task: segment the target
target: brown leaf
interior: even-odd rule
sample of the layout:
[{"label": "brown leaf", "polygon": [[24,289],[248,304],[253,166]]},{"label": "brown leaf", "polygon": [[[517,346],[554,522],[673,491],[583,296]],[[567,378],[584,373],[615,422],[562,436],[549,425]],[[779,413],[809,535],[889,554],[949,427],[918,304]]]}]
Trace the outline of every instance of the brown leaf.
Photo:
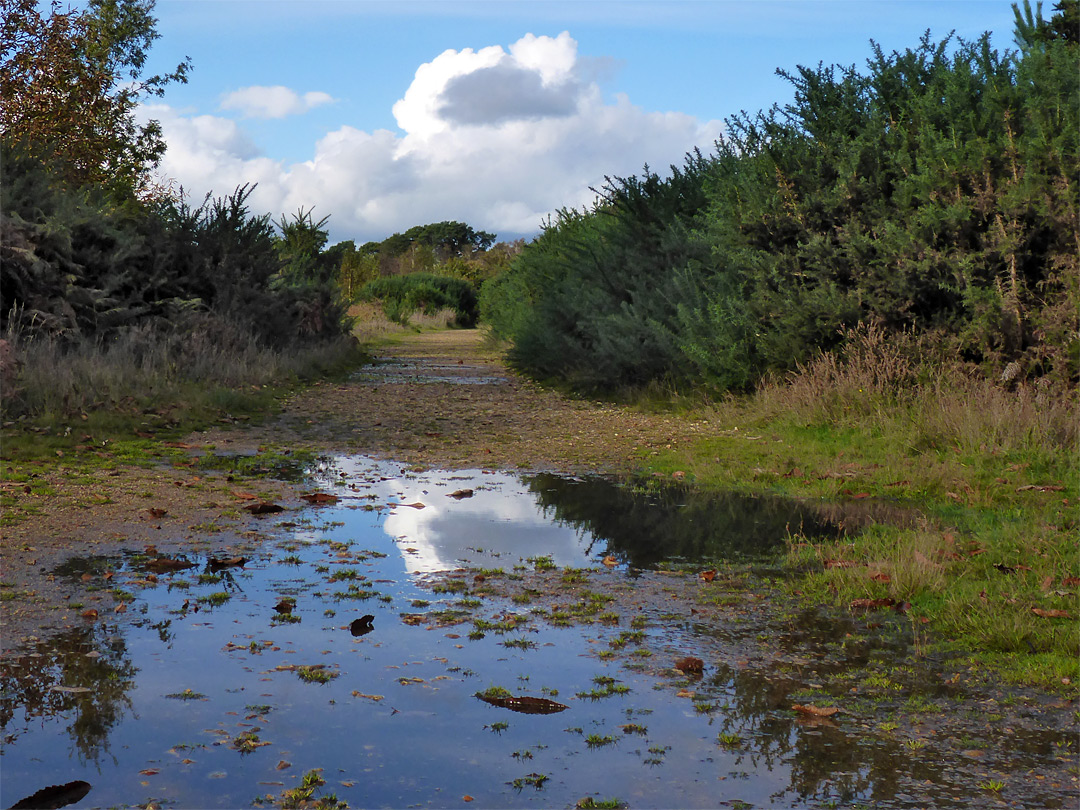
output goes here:
[{"label": "brown leaf", "polygon": [[602,563],[604,565],[610,567],[616,566],[619,563],[616,557],[612,555],[608,555],[603,558]]},{"label": "brown leaf", "polygon": [[711,570],[706,570],[699,573],[699,577],[705,582],[711,582],[715,580],[716,574],[716,569],[709,569]]},{"label": "brown leaf", "polygon": [[90,620],[95,620],[98,616],[98,611],[92,608],[84,611],[80,614],[82,618]]},{"label": "brown leaf", "polygon": [[254,494],[238,490],[229,490],[233,496],[242,500],[255,500],[259,497]]},{"label": "brown leaf", "polygon": [[182,449],[197,449],[199,445],[185,443],[177,441],[168,441],[161,444],[166,447]]},{"label": "brown leaf", "polygon": [[283,507],[274,503],[262,501],[257,503],[247,505],[243,508],[254,515],[258,515],[276,513],[284,511]]},{"label": "brown leaf", "polygon": [[878,572],[870,576],[870,580],[885,583],[891,582],[891,578],[889,575],[882,572]]},{"label": "brown leaf", "polygon": [[162,508],[150,508],[146,510],[148,515],[152,518],[156,519],[160,519],[164,517],[168,514],[168,511]]},{"label": "brown leaf", "polygon": [[139,771],[139,775],[156,775],[160,772],[156,769],[149,768]]},{"label": "brown leaf", "polygon": [[811,705],[803,705],[797,704],[792,706],[792,709],[800,713],[817,717],[830,717],[839,712],[839,708],[835,707],[828,707],[824,708]]},{"label": "brown leaf", "polygon": [[1080,577],[1072,576],[1068,576],[1063,578],[1062,583],[1063,586],[1069,587],[1077,585],[1080,585]]},{"label": "brown leaf", "polygon": [[300,495],[301,499],[313,505],[329,505],[338,503],[339,499],[337,496],[326,493],[310,493]]},{"label": "brown leaf", "polygon": [[675,661],[674,667],[685,673],[691,673],[698,674],[702,672],[704,663],[701,659],[690,656]]},{"label": "brown leaf", "polygon": [[461,499],[474,497],[474,489],[460,489],[448,494],[448,497],[454,498],[459,500]]},{"label": "brown leaf", "polygon": [[826,569],[835,568],[848,568],[860,566],[862,564],[856,561],[844,560],[826,560],[824,565]]},{"label": "brown leaf", "polygon": [[1036,615],[1045,618],[1069,618],[1070,616],[1068,611],[1057,609],[1052,609],[1048,610],[1037,608],[1032,608],[1031,612]]},{"label": "brown leaf", "polygon": [[1049,591],[1053,584],[1054,578],[1052,575],[1047,575],[1042,581],[1040,585],[1041,590],[1045,592]]},{"label": "brown leaf", "polygon": [[474,797],[471,796],[467,794],[466,794],[461,798],[465,802],[470,802],[474,801]]}]

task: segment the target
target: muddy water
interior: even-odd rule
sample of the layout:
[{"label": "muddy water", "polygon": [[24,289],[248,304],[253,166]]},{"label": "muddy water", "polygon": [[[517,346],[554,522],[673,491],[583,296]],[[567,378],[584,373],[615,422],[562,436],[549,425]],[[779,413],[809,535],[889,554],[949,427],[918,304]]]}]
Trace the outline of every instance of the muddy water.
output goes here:
[{"label": "muddy water", "polygon": [[[323,473],[319,489],[339,496],[338,503],[265,517],[258,525],[277,539],[254,548],[243,565],[221,568],[193,555],[190,568],[152,573],[139,550],[113,559],[71,559],[55,573],[131,596],[125,614],[109,613],[4,660],[0,701],[3,741],[0,805],[7,807],[45,786],[85,780],[91,791],[72,806],[244,807],[278,803],[312,769],[321,769],[322,791],[353,807],[568,807],[587,797],[642,807],[965,807],[1002,802],[1020,806],[1069,806],[1072,729],[1067,711],[1048,715],[1035,698],[989,707],[949,686],[947,662],[911,661],[912,629],[896,614],[864,620],[787,611],[758,571],[768,571],[788,532],[835,533],[838,529],[806,506],[767,499],[707,498],[682,489],[621,488],[599,480],[468,472],[414,472],[364,459],[340,459]],[[530,715],[480,701],[475,694],[494,688],[563,704],[562,711]],[[718,560],[739,560],[707,584],[695,573]],[[791,706],[845,707],[841,714],[817,718]],[[701,674],[672,667],[684,655],[702,658]],[[673,559],[691,574],[669,572]]]}]

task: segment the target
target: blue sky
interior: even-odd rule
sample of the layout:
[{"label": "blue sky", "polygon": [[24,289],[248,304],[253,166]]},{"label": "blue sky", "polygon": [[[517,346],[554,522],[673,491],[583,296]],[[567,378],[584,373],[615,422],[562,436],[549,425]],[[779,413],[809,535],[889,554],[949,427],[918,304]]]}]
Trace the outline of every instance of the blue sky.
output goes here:
[{"label": "blue sky", "polygon": [[330,214],[331,239],[377,240],[417,224],[455,218],[507,238],[534,235],[546,215],[560,207],[588,205],[604,175],[637,174],[646,162],[659,171],[697,145],[708,153],[726,117],[791,100],[790,86],[774,71],[819,63],[864,66],[873,38],[887,51],[914,46],[927,28],[936,41],[952,31],[970,40],[989,30],[998,49],[1013,47],[1011,3],[968,0],[698,0],[694,2],[493,2],[387,2],[263,0],[158,0],[158,34],[149,69],[166,70],[188,55],[194,64],[188,85],[171,87],[163,100],[143,112],[162,121],[170,148],[162,167],[163,176],[198,199],[208,190],[222,195],[241,182],[258,182],[252,207],[278,215],[314,207],[317,216]]}]

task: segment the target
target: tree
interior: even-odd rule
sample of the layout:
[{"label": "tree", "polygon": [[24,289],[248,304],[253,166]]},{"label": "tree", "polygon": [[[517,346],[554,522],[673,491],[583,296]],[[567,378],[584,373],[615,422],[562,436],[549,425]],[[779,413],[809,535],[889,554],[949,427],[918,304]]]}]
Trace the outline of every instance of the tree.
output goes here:
[{"label": "tree", "polygon": [[46,16],[39,13],[36,0],[0,0],[0,98],[0,128],[5,149],[18,145],[55,168],[73,186],[102,185],[124,197],[150,189],[150,174],[166,150],[159,122],[138,123],[135,116],[137,106],[146,97],[160,97],[170,82],[185,82],[191,61],[185,60],[170,74],[144,77],[143,70],[150,46],[160,36],[155,32],[154,0],[90,0],[87,9],[61,11],[57,1]]}]

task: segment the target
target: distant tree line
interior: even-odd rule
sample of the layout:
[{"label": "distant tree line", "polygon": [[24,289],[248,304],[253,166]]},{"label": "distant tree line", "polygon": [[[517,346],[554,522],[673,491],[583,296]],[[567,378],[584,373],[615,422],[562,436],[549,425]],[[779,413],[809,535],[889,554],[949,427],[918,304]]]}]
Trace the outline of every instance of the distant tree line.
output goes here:
[{"label": "distant tree line", "polygon": [[886,55],[877,45],[866,69],[821,65],[781,74],[795,86],[792,104],[728,120],[726,133],[709,157],[695,151],[665,179],[646,168],[642,177],[608,178],[591,209],[560,211],[502,274],[484,286],[481,311],[498,335],[512,342],[512,361],[536,376],[564,380],[585,389],[610,389],[662,380],[727,390],[747,390],[768,370],[785,370],[839,344],[843,330],[860,323],[919,337],[924,345],[1000,372],[1008,364],[1019,364],[1026,373],[1076,381],[1080,366],[1078,232],[1080,101],[1077,0],[1062,0],[1048,21],[1028,5],[1015,7],[1017,51],[997,52],[986,35],[973,42],[924,36],[915,48]]}]

